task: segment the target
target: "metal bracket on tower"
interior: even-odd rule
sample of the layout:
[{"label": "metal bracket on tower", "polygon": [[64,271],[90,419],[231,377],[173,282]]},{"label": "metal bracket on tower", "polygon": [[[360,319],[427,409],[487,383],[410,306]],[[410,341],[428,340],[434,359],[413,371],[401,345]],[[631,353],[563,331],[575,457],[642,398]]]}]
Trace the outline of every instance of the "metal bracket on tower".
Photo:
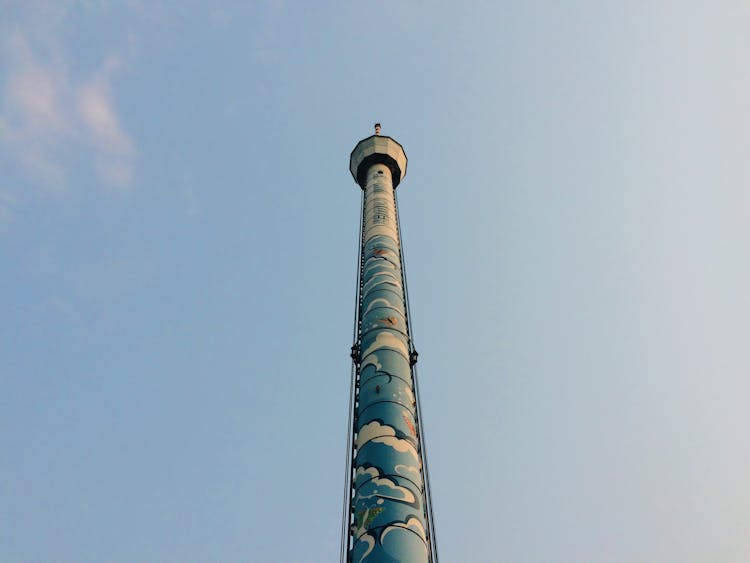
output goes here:
[{"label": "metal bracket on tower", "polygon": [[410,352],[409,358],[410,366],[415,366],[418,360],[418,353],[415,349]]},{"label": "metal bracket on tower", "polygon": [[360,348],[359,344],[355,344],[351,347],[350,356],[355,364],[359,365],[360,361]]}]

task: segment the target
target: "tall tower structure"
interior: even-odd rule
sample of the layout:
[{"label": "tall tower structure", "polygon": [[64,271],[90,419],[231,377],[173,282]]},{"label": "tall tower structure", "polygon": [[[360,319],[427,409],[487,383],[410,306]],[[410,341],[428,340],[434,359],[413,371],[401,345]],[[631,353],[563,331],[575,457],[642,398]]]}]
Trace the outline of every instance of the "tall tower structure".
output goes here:
[{"label": "tall tower structure", "polygon": [[380,125],[376,123],[374,135],[360,141],[351,153],[350,170],[362,193],[359,264],[354,336],[346,483],[343,519],[341,561],[348,563],[437,563],[437,557],[416,373],[417,356],[409,323],[409,312],[396,191],[406,173],[407,159],[402,146],[392,138],[380,135]]}]

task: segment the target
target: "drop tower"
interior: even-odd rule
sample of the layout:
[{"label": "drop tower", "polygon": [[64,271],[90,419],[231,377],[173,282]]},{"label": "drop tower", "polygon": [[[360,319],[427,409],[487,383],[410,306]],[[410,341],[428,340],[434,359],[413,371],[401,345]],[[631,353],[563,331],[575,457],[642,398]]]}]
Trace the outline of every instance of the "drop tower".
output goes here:
[{"label": "drop tower", "polygon": [[438,563],[416,369],[417,353],[413,343],[396,191],[406,175],[407,159],[404,149],[396,140],[380,134],[380,124],[375,125],[375,134],[359,142],[351,153],[350,171],[361,190],[362,200],[354,342],[351,350],[352,370],[341,552],[341,561],[348,563]]}]

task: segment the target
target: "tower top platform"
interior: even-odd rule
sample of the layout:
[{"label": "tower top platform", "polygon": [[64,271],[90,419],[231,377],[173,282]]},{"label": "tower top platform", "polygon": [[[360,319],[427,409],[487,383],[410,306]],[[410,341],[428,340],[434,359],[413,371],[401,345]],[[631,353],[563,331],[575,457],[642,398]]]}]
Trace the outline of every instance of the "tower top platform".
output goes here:
[{"label": "tower top platform", "polygon": [[350,157],[350,170],[357,184],[363,189],[365,188],[367,171],[373,164],[384,164],[391,169],[394,189],[406,174],[407,159],[402,145],[390,137],[376,134],[360,141],[353,150]]}]

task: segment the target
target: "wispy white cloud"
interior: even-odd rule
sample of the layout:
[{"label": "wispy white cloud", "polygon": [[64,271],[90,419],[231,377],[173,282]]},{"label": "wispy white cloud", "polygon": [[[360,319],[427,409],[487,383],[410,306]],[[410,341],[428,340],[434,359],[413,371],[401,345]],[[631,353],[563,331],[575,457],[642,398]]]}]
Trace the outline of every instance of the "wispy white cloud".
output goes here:
[{"label": "wispy white cloud", "polygon": [[35,58],[23,34],[15,32],[8,37],[4,46],[6,73],[6,82],[0,119],[2,123],[2,141],[27,171],[50,187],[60,187],[64,182],[64,171],[58,159],[54,157],[55,147],[61,144],[71,133],[72,129],[63,109],[64,79],[59,69],[44,65]]},{"label": "wispy white cloud", "polygon": [[6,79],[0,112],[1,141],[29,175],[49,188],[64,188],[71,163],[89,161],[102,184],[117,187],[127,187],[131,182],[135,152],[134,144],[123,128],[115,107],[112,91],[112,79],[119,66],[117,57],[108,57],[86,80],[72,80],[67,70],[67,65],[59,50],[45,57],[45,48],[36,48],[32,41],[21,32],[15,31],[9,35],[2,46]]},{"label": "wispy white cloud", "polygon": [[67,127],[61,105],[61,95],[64,89],[64,79],[59,69],[44,66],[36,60],[25,38],[19,33],[13,33],[8,40],[8,50],[12,66],[8,78],[6,90],[6,102],[21,121],[22,128],[18,133],[30,136],[36,134],[59,134],[64,132]]},{"label": "wispy white cloud", "polygon": [[83,122],[88,128],[93,140],[105,151],[118,154],[126,154],[132,152],[132,144],[130,140],[123,132],[119,124],[119,119],[114,110],[112,103],[109,75],[120,64],[117,59],[111,58],[104,62],[102,71],[80,87],[77,93],[78,108]]},{"label": "wispy white cloud", "polygon": [[134,151],[132,140],[121,129],[119,117],[115,111],[111,91],[111,75],[119,65],[119,60],[110,57],[103,65],[101,70],[92,79],[80,86],[76,94],[78,111],[89,140],[97,151],[96,162],[96,169],[99,176],[105,182],[120,187],[129,186],[132,174],[132,162]]}]

